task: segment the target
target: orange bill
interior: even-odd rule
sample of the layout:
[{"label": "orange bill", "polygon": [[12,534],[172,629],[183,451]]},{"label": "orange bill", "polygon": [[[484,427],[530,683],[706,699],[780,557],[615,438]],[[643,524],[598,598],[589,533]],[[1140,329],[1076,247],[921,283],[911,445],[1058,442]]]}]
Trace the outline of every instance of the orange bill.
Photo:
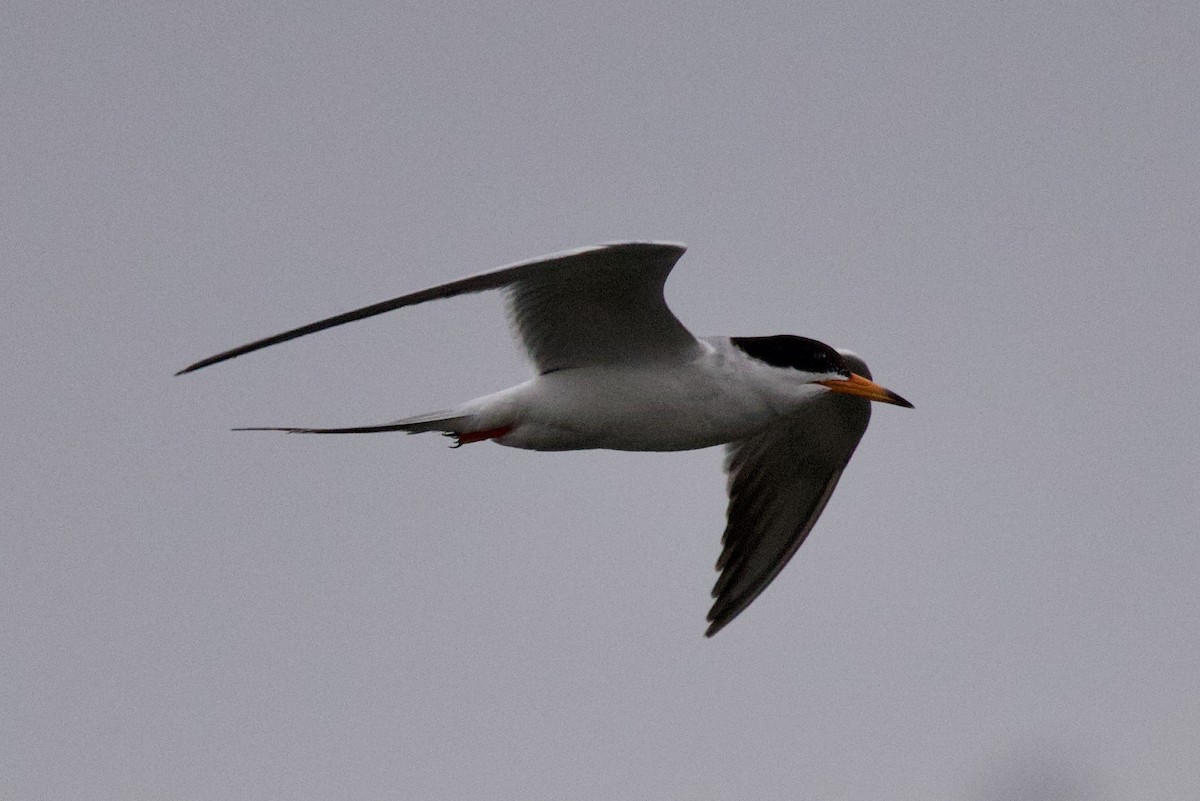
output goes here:
[{"label": "orange bill", "polygon": [[817,382],[833,391],[864,398],[872,401],[893,404],[908,408],[913,408],[912,404],[897,394],[857,374],[853,374],[847,379],[834,379]]}]

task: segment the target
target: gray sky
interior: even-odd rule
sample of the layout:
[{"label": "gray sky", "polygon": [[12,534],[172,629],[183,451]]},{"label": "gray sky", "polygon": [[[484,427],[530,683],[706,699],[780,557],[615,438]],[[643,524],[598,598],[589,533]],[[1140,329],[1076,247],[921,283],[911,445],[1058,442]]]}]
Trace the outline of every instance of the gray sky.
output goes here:
[{"label": "gray sky", "polygon": [[[0,453],[0,796],[16,799],[1180,799],[1200,787],[1200,430],[1195,421],[1200,291],[1200,5],[1133,3],[562,4],[8,3],[0,39],[3,291]],[[528,373],[494,294],[423,306],[279,347],[180,379],[170,374],[200,356],[325,315],[547,251],[624,238],[679,240],[691,247],[667,288],[670,304],[697,335],[798,333],[857,350],[916,410],[881,408],[815,533],[769,591],[713,641],[701,637],[725,507],[719,452],[532,454],[484,444],[451,451],[440,437],[294,437],[229,433],[231,425],[374,423],[442,407],[522,380]]]}]

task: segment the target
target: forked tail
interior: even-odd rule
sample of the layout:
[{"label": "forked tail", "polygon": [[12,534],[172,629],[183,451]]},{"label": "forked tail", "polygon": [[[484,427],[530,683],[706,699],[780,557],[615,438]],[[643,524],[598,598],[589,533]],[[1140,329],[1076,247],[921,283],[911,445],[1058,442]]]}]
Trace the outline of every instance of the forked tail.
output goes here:
[{"label": "forked tail", "polygon": [[239,431],[279,431],[289,433],[316,434],[352,434],[398,432],[405,432],[410,434],[434,431],[443,433],[449,436],[459,436],[469,430],[470,414],[465,414],[458,410],[451,410],[424,414],[388,423],[376,425],[330,428],[288,427],[240,427],[232,430]]}]

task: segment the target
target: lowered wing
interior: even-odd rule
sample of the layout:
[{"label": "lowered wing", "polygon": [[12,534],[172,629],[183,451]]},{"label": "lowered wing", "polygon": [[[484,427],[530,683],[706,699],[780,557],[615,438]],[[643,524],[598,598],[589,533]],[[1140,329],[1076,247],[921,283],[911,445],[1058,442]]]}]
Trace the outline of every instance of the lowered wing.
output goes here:
[{"label": "lowered wing", "polygon": [[707,617],[711,624],[705,634],[711,637],[743,611],[768,586],[797,551],[820,516],[868,424],[871,401],[855,397],[831,394],[818,398],[801,411],[749,439],[727,445],[726,465],[729,499],[723,549],[716,566],[720,574],[712,592],[715,601]]}]

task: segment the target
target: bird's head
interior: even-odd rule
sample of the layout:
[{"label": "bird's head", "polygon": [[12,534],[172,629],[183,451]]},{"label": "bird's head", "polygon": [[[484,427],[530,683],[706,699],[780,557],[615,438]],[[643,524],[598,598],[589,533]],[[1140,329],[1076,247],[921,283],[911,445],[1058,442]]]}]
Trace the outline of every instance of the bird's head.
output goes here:
[{"label": "bird's head", "polygon": [[816,384],[836,393],[912,408],[912,404],[897,394],[875,383],[862,359],[850,352],[840,352],[822,342],[789,334],[763,337],[740,337],[730,338],[733,344],[752,358],[772,366],[796,371],[806,384]]}]

